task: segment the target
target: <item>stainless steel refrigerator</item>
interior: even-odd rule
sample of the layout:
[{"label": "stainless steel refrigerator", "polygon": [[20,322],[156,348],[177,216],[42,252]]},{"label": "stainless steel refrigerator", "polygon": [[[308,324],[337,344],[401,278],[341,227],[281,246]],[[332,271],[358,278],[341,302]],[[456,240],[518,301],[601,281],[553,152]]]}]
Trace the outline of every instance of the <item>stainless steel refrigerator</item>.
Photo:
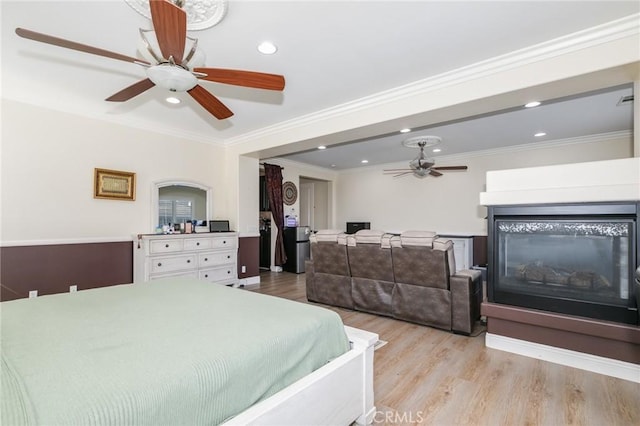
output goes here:
[{"label": "stainless steel refrigerator", "polygon": [[305,273],[305,260],[310,259],[310,244],[309,240],[310,230],[309,226],[299,226],[295,227],[285,228],[283,233],[285,250],[287,260],[283,266],[283,270],[296,273]]}]

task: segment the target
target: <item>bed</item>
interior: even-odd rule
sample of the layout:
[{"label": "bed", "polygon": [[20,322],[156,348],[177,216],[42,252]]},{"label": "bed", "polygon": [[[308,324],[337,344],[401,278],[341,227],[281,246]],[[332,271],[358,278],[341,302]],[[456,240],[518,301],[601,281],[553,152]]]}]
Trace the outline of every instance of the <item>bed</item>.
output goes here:
[{"label": "bed", "polygon": [[170,278],[147,283],[131,284],[4,302],[0,305],[2,325],[1,424],[189,424],[329,424],[370,423],[374,414],[372,376],[374,334],[344,326],[336,313],[323,308],[187,278]]}]

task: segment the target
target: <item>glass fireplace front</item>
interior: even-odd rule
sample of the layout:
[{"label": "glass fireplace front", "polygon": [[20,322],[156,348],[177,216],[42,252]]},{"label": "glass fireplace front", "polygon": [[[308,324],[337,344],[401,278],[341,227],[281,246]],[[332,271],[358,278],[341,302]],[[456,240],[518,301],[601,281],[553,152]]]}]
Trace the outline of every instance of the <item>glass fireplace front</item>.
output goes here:
[{"label": "glass fireplace front", "polygon": [[637,228],[638,213],[636,204],[624,205],[598,204],[579,204],[581,205],[503,206],[490,208],[490,235],[489,300],[493,302],[627,323],[638,324],[638,315],[635,303],[633,280],[638,261],[637,250],[638,239]]}]

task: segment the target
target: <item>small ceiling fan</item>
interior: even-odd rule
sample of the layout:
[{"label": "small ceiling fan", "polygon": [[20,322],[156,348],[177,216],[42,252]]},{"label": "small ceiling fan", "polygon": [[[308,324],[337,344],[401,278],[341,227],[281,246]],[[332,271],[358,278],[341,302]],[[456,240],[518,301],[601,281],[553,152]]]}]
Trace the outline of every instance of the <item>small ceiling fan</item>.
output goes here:
[{"label": "small ceiling fan", "polygon": [[443,176],[439,171],[462,170],[467,170],[468,166],[450,166],[434,167],[435,163],[435,159],[430,159],[425,156],[424,149],[427,146],[432,146],[440,143],[442,139],[437,136],[417,136],[403,141],[403,145],[409,147],[420,147],[420,154],[415,159],[409,162],[409,168],[405,169],[387,169],[383,171],[386,174],[392,174],[396,177],[412,174],[419,177],[424,177],[428,175],[436,177]]},{"label": "small ceiling fan", "polygon": [[[113,52],[21,28],[16,28],[16,33],[21,37],[48,44],[145,66],[147,77],[107,98],[106,101],[119,102],[126,101],[157,85],[173,92],[186,92],[197,102],[216,118],[223,119],[231,117],[233,113],[214,95],[198,84],[198,79],[233,85],[279,91],[283,91],[285,84],[284,77],[280,75],[240,70],[198,67],[197,39],[187,36],[187,17],[185,11],[179,6],[183,0],[175,0],[176,4],[166,0],[149,0],[152,22],[160,52],[156,53],[146,37],[147,30],[140,29],[142,40],[152,62],[147,61]],[[190,51],[185,55],[187,40],[191,41]]]}]

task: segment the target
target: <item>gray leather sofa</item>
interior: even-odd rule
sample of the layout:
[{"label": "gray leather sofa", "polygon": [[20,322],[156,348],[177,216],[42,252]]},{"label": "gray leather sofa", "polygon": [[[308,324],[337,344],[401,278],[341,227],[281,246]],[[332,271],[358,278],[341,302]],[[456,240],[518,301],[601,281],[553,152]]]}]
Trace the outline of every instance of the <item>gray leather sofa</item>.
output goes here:
[{"label": "gray leather sofa", "polygon": [[322,230],[311,236],[311,258],[306,265],[306,284],[308,300],[325,304],[377,314],[435,327],[463,334],[470,334],[480,313],[482,279],[480,271],[471,270],[455,271],[452,241],[439,238],[433,232],[411,231],[396,235],[373,230],[362,230],[354,235],[347,235],[337,230]]}]

